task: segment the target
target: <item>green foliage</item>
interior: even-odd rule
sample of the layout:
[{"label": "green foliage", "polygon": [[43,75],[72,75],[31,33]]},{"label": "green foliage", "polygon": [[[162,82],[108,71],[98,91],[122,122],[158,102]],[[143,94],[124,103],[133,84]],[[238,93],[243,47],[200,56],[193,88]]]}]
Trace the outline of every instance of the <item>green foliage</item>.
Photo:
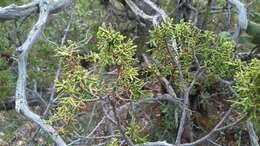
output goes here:
[{"label": "green foliage", "polygon": [[[160,107],[160,119],[155,119],[151,121],[151,133],[150,137],[153,138],[155,138],[159,140],[165,140],[169,142],[174,142],[175,140],[176,134],[175,132],[177,128],[178,122],[176,118],[177,115],[175,114],[178,114],[178,109],[174,105],[166,104],[162,104]],[[172,122],[169,122],[170,121]]]},{"label": "green foliage", "polygon": [[116,138],[114,138],[106,145],[109,146],[119,146],[120,144],[120,140]]},{"label": "green foliage", "polygon": [[252,20],[253,21],[257,23],[260,23],[260,13],[254,12],[253,12],[251,16]]},{"label": "green foliage", "polygon": [[[158,70],[164,75],[169,75],[178,73],[175,65],[172,65],[172,62],[174,62],[174,58],[176,58],[180,61],[184,75],[189,79],[191,78],[190,72],[190,68],[193,63],[194,57],[193,53],[195,52],[197,58],[201,66],[206,67],[210,73],[215,74],[222,77],[234,74],[230,71],[233,67],[231,54],[232,56],[233,45],[227,38],[221,37],[214,33],[209,31],[201,32],[197,27],[193,26],[189,23],[181,21],[179,24],[174,25],[172,19],[168,19],[159,25],[154,28],[150,33],[151,38],[149,43],[154,48],[152,49],[153,57],[159,62],[156,62]],[[175,38],[176,42],[173,42]]]},{"label": "green foliage", "polygon": [[99,86],[98,80],[96,76],[92,74],[87,70],[81,66],[80,61],[83,58],[75,54],[75,49],[74,51],[75,44],[71,43],[69,47],[66,48],[62,48],[58,49],[57,56],[61,57],[63,61],[65,61],[64,73],[63,77],[65,78],[57,83],[57,88],[58,92],[63,93],[65,93],[73,97],[77,97],[83,100],[90,99],[95,95],[100,95],[102,90],[102,86]]},{"label": "green foliage", "polygon": [[106,68],[110,67],[115,66],[117,74],[112,86],[117,87],[117,96],[121,96],[126,93],[131,99],[138,99],[142,94],[141,90],[143,83],[138,77],[138,70],[134,66],[138,61],[134,58],[136,47],[131,40],[126,40],[126,37],[117,32],[112,29],[112,26],[108,26],[102,25],[102,27],[99,27],[99,30],[97,34],[98,44],[97,42],[98,52],[96,53],[92,53],[90,58],[92,58],[99,67],[101,72]]},{"label": "green foliage", "polygon": [[28,62],[28,74],[29,78],[28,83],[29,86],[33,86],[32,80],[35,80],[37,83],[37,87],[39,90],[43,90],[50,87],[51,84],[53,84],[53,81],[58,64],[57,62],[58,58],[56,57],[55,56],[55,47],[43,41],[39,41],[34,47],[31,51],[29,55]]},{"label": "green foliage", "polygon": [[58,48],[56,49],[57,53],[57,57],[60,57],[62,61],[64,61],[65,64],[64,69],[63,79],[59,81],[56,81],[57,92],[62,95],[64,95],[61,99],[55,113],[51,118],[49,121],[52,122],[56,122],[60,120],[62,120],[66,122],[69,122],[75,119],[75,114],[78,110],[80,103],[89,99],[94,98],[95,95],[100,95],[99,92],[102,91],[102,86],[99,86],[96,76],[93,75],[81,66],[80,63],[81,57],[75,54],[75,44],[71,42],[69,42],[70,45],[66,48]]},{"label": "green foliage", "polygon": [[[168,19],[155,27],[150,33],[150,39],[149,44],[152,48],[148,50],[152,55],[154,64],[147,70],[149,73],[153,73],[152,76],[156,76],[160,75],[172,79],[170,80],[177,92],[181,90],[179,87],[179,71],[176,65],[177,59],[181,67],[181,70],[184,75],[184,79],[189,83],[193,79],[194,71],[192,68],[195,64],[195,59],[198,59],[199,65],[207,70],[203,76],[202,80],[210,79],[214,81],[220,77],[231,77],[235,74],[236,64],[232,59],[232,51],[234,47],[233,43],[230,42],[227,37],[218,35],[209,31],[202,31],[188,22],[181,21],[179,24],[173,24],[173,20],[168,18]],[[156,137],[156,139],[163,140],[174,141],[175,133],[174,131],[176,127],[173,122],[168,121],[176,121],[174,107],[167,108],[167,106],[162,107],[164,115],[160,121],[152,121],[152,137]],[[210,95],[202,93],[201,96],[203,104],[206,105],[209,100]],[[201,81],[203,87],[208,86],[214,82]]]},{"label": "green foliage", "polygon": [[[169,75],[171,75],[173,71],[172,65],[171,63],[173,58],[171,58],[173,54],[169,54],[171,50],[170,49],[171,42],[170,41],[174,39],[174,28],[173,24],[172,19],[166,19],[168,20],[155,27],[154,28],[151,32],[150,30],[150,38],[149,43],[152,48],[152,49],[148,51],[151,51],[153,56],[159,62],[156,62],[156,66],[152,67],[155,73],[156,72],[160,72],[160,74],[164,76]],[[176,55],[177,52],[173,52],[176,53],[173,55]]]},{"label": "green foliage", "polygon": [[259,39],[260,41],[260,36],[259,38],[260,34],[260,24],[258,23],[252,22],[254,21],[249,21],[248,26],[246,31],[252,38],[252,43],[256,44],[260,44]]},{"label": "green foliage", "polygon": [[239,96],[238,101],[234,102],[234,105],[239,107],[244,113],[249,114],[250,118],[252,119],[256,119],[258,115],[260,115],[260,66],[260,60],[254,59],[249,63],[243,63],[241,62],[236,73],[235,78],[236,84],[234,88],[238,96]]},{"label": "green foliage", "polygon": [[139,132],[142,130],[142,126],[141,128],[136,121],[136,120],[132,115],[132,117],[129,127],[127,129],[126,134],[130,137],[134,144],[137,144],[144,143],[148,140],[146,140],[147,136],[145,136]]},{"label": "green foliage", "polygon": [[[134,59],[135,51],[135,47],[131,40],[125,40],[125,37],[119,33],[114,31],[111,26],[107,28],[104,24],[99,30],[97,34],[98,41],[97,46],[98,48],[96,52],[92,51],[87,55],[83,56],[77,55],[78,51],[74,49],[76,46],[76,44],[70,41],[68,47],[64,48],[56,48],[57,55],[64,63],[64,72],[61,80],[57,82],[57,90],[60,95],[63,95],[54,115],[50,120],[52,122],[56,122],[60,120],[70,121],[70,120],[74,119],[75,113],[78,109],[80,103],[99,97],[102,97],[106,95],[110,95],[115,89],[116,95],[114,95],[120,99],[125,98],[133,99],[134,100],[138,98],[142,95],[141,89],[143,85],[142,81],[138,78],[138,74],[137,69],[133,66],[138,62]],[[115,67],[117,71],[115,77],[111,77],[108,79],[103,75],[106,74],[106,69],[111,67]],[[93,63],[95,70],[89,71],[85,68],[81,66],[81,60],[85,60]]]},{"label": "green foliage", "polygon": [[[70,122],[71,123],[75,122],[76,118],[76,114],[75,114],[78,110],[79,104],[80,106],[80,101],[76,99],[73,97],[63,97],[59,103],[59,104],[54,115],[49,119],[49,122],[52,123],[62,120],[63,121],[67,124]],[[63,134],[65,134],[64,132]]]},{"label": "green foliage", "polygon": [[99,58],[103,58],[101,59],[103,60],[99,59],[98,63],[103,66],[111,65],[126,66],[130,66],[137,62],[136,61],[133,57],[135,54],[135,49],[136,47],[131,40],[128,40],[118,32],[115,32],[112,28],[112,26],[106,27],[103,23],[102,27],[99,27],[99,30],[97,34],[98,44],[97,44],[99,51]]},{"label": "green foliage", "polygon": [[198,46],[198,50],[195,51],[198,52],[199,59],[201,60],[203,66],[207,67],[211,73],[215,74],[221,76],[219,77],[232,76],[234,73],[234,67],[232,63],[233,61],[231,55],[232,57],[232,51],[234,47],[233,43],[231,43],[228,39],[221,37],[218,36],[212,32],[206,31],[205,32],[201,34],[200,43],[196,46]]},{"label": "green foliage", "polygon": [[225,6],[227,2],[228,1],[222,0],[217,0],[217,3],[223,6]]},{"label": "green foliage", "polygon": [[6,6],[14,3],[17,4],[23,4],[29,2],[29,0],[1,0],[0,2],[0,6]]},{"label": "green foliage", "polygon": [[94,12],[90,11],[89,13],[86,13],[86,9],[93,9],[98,8],[99,4],[100,6],[100,1],[92,0],[84,1],[86,0],[76,0],[77,6],[77,12],[78,10],[77,14],[82,17],[86,16],[87,15],[91,15],[89,14]]},{"label": "green foliage", "polygon": [[7,97],[11,95],[15,87],[15,82],[14,78],[15,79],[14,75],[9,68],[7,64],[4,60],[0,59],[0,92],[1,90],[0,94],[0,98]]},{"label": "green foliage", "polygon": [[24,120],[23,122],[22,117],[17,114],[16,111],[12,110],[13,111],[7,111],[9,112],[3,111],[0,113],[1,117],[0,122],[0,132],[1,130],[0,139],[1,139],[7,142],[12,140],[16,138],[18,130],[17,132],[17,130],[21,125],[22,127]]},{"label": "green foliage", "polygon": [[211,94],[206,91],[205,91],[203,92],[202,92],[200,96],[201,100],[200,103],[203,105],[208,105],[209,103],[210,95]]},{"label": "green foliage", "polygon": [[7,62],[2,59],[0,59],[0,70],[5,70],[9,69],[8,64],[6,63]]}]

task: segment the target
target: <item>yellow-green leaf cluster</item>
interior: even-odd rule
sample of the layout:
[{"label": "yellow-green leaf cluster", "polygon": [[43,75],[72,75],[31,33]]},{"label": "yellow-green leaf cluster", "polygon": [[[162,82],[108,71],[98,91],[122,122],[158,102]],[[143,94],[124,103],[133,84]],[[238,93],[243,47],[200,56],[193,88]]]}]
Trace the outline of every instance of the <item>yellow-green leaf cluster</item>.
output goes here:
[{"label": "yellow-green leaf cluster", "polygon": [[235,75],[235,79],[236,83],[234,87],[235,90],[238,96],[238,101],[233,104],[241,108],[244,113],[249,114],[250,118],[255,119],[258,117],[256,116],[260,114],[260,60],[254,59],[249,63],[240,62],[238,69]]},{"label": "yellow-green leaf cluster", "polygon": [[150,33],[151,38],[149,43],[153,47],[150,52],[152,52],[154,58],[159,62],[156,62],[158,68],[163,75],[167,75],[176,74],[177,68],[173,65],[174,58],[179,61],[182,67],[182,71],[187,79],[191,78],[190,77],[190,69],[193,64],[195,59],[193,54],[195,54],[201,66],[205,67],[211,73],[217,75],[215,76],[224,77],[229,76],[233,74],[232,57],[232,51],[234,47],[233,43],[226,39],[212,32],[208,31],[202,31],[188,22],[181,21],[179,24],[174,25],[172,19],[167,19],[159,25],[154,28]]},{"label": "yellow-green leaf cluster", "polygon": [[97,43],[98,52],[92,53],[92,57],[96,62],[97,66],[99,66],[101,71],[103,71],[103,68],[108,68],[114,66],[116,72],[116,76],[114,80],[113,85],[117,90],[117,96],[125,96],[125,94],[132,99],[136,99],[140,97],[142,93],[141,89],[144,83],[138,78],[138,71],[135,66],[137,62],[136,58],[134,58],[136,50],[136,46],[133,44],[132,40],[126,39],[126,37],[117,32],[110,26],[106,26],[103,24],[99,29],[97,33],[98,45]]}]

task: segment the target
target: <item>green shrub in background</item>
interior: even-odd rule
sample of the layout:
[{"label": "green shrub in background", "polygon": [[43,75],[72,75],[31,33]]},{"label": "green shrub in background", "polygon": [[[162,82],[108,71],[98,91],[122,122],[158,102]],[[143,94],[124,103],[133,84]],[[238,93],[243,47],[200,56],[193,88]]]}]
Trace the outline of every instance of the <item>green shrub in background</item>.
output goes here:
[{"label": "green shrub in background", "polygon": [[2,6],[6,6],[14,3],[17,4],[23,4],[29,2],[29,0],[1,0],[0,3],[1,8]]},{"label": "green shrub in background", "polygon": [[8,65],[5,60],[0,59],[0,99],[5,98],[6,98],[12,95],[15,88],[15,77],[11,70],[10,70]]}]

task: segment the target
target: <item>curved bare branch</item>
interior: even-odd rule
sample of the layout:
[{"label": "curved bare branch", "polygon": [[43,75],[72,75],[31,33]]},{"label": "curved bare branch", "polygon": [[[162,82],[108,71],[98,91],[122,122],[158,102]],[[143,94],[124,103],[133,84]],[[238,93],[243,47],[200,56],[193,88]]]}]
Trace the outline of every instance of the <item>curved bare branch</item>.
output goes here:
[{"label": "curved bare branch", "polygon": [[27,38],[25,42],[16,50],[20,52],[20,54],[18,62],[18,77],[16,89],[16,107],[15,107],[17,112],[22,114],[26,117],[31,120],[42,128],[52,139],[57,145],[61,146],[65,146],[66,144],[64,141],[55,130],[51,125],[50,125],[43,119],[41,117],[30,110],[27,101],[26,92],[25,88],[26,90],[27,67],[26,69],[27,64],[27,60],[29,51],[32,46],[38,39],[41,35],[44,29],[46,22],[47,24],[48,17],[51,11],[55,11],[68,4],[69,0],[57,0],[53,1],[47,0],[42,0],[38,2],[39,6],[39,11],[40,11],[38,20],[29,33]]},{"label": "curved bare branch", "polygon": [[37,7],[39,3],[35,1],[32,2],[21,6],[18,6],[13,4],[3,8],[1,6],[0,9],[0,19],[1,21],[8,20],[16,19],[22,17],[29,15],[33,12],[37,10],[38,9]]},{"label": "curved bare branch", "polygon": [[[3,21],[16,19],[30,15],[32,13],[37,11],[39,7],[39,5],[42,0],[35,0],[30,3],[19,6],[12,4],[8,6],[4,7],[0,7],[0,21]],[[49,8],[50,13],[55,13],[59,11],[70,3],[70,0],[52,0],[50,5]]]},{"label": "curved bare branch", "polygon": [[163,9],[161,9],[155,4],[151,1],[149,0],[144,0],[145,3],[149,5],[152,9],[153,9],[158,13],[155,15],[149,15],[147,14],[142,10],[131,0],[125,0],[125,1],[130,8],[135,14],[136,15],[141,18],[149,21],[153,23],[153,25],[157,25],[159,23],[158,19],[160,16],[163,20],[164,19],[168,16],[167,15]]}]

